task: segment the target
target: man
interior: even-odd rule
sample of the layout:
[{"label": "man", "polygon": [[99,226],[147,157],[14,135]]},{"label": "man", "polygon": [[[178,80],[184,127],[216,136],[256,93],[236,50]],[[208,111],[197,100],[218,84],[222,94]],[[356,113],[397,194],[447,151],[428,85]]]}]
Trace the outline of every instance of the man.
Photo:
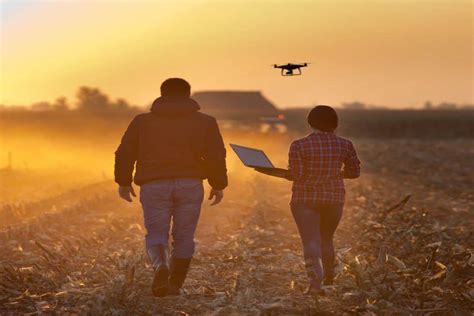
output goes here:
[{"label": "man", "polygon": [[[119,185],[119,196],[130,202],[136,195],[132,186],[132,174],[136,162],[134,181],[140,187],[140,199],[144,214],[144,221],[147,232],[145,240],[146,249],[154,270],[154,277],[151,290],[155,296],[178,295],[183,284],[194,252],[194,235],[198,220],[203,199],[203,179],[207,178],[211,188],[209,200],[215,199],[211,205],[219,204],[223,198],[223,190],[227,185],[226,164],[225,160],[226,152],[220,132],[215,118],[199,112],[200,107],[197,102],[190,98],[190,84],[184,80],[179,78],[169,78],[161,84],[161,97],[154,101],[150,112],[136,116],[128,127],[115,154],[115,180]],[[172,249],[171,257],[169,260],[168,240],[171,221]]]}]

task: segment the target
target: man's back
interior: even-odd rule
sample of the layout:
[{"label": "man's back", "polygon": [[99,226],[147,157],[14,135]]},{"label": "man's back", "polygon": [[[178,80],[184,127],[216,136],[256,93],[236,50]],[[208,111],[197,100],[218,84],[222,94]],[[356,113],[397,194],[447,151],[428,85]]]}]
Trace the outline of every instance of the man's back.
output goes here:
[{"label": "man's back", "polygon": [[208,178],[210,185],[217,189],[223,189],[227,184],[225,162],[225,148],[216,121],[213,117],[199,112],[199,106],[193,99],[177,100],[161,97],[154,102],[150,113],[138,115],[130,124],[116,153],[116,181],[122,185],[129,185],[131,181],[132,161],[136,161],[135,183],[139,185],[158,179],[181,178],[185,177],[192,178]]}]

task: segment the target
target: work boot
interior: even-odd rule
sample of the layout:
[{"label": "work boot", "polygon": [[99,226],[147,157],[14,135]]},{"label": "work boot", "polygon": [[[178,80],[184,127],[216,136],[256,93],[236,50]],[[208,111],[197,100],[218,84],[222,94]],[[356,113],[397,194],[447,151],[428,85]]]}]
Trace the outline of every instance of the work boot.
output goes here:
[{"label": "work boot", "polygon": [[317,272],[317,266],[318,262],[312,259],[306,259],[305,262],[305,267],[307,272],[308,278],[310,285],[308,292],[308,294],[311,289],[311,292],[316,292],[320,290],[321,288],[321,282],[322,280],[320,276]]},{"label": "work boot", "polygon": [[313,297],[318,297],[326,295],[326,292],[321,288],[316,287],[312,285],[310,285],[306,290],[304,293],[305,295],[309,295]]},{"label": "work boot", "polygon": [[334,284],[334,275],[326,275],[324,276],[323,285],[326,286],[330,286]]},{"label": "work boot", "polygon": [[180,295],[182,286],[186,278],[187,273],[189,269],[191,258],[171,258],[170,272],[169,285],[168,295]]},{"label": "work boot", "polygon": [[152,292],[154,296],[161,297],[165,296],[168,292],[169,282],[170,269],[169,264],[169,251],[167,246],[161,245],[150,247],[147,251],[149,257],[154,271],[154,276],[152,286]]},{"label": "work boot", "polygon": [[324,275],[323,285],[327,286],[329,285],[333,285],[334,277],[335,261],[333,260],[322,260]]}]

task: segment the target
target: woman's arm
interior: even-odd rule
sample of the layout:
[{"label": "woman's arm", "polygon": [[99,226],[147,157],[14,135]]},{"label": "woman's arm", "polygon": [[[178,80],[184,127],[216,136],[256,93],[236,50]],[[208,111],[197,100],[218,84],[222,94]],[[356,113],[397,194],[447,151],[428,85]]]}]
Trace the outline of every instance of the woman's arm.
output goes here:
[{"label": "woman's arm", "polygon": [[297,142],[293,142],[290,147],[289,154],[289,170],[277,168],[253,168],[258,172],[268,175],[272,176],[286,179],[290,181],[294,181],[295,179],[299,179],[303,178],[304,174],[304,164],[300,149]]},{"label": "woman's arm", "polygon": [[299,143],[295,140],[291,145],[289,151],[289,180],[296,181],[294,180],[299,180],[303,179],[304,175],[304,161]]},{"label": "woman's arm", "polygon": [[347,155],[343,162],[344,164],[342,172],[343,178],[348,179],[354,179],[359,177],[360,175],[360,162],[357,156],[357,154],[353,145],[350,141]]},{"label": "woman's arm", "polygon": [[276,177],[283,178],[288,180],[292,180],[289,177],[289,171],[284,169],[276,168],[257,168],[259,167],[253,169],[257,170],[256,171],[264,174]]}]

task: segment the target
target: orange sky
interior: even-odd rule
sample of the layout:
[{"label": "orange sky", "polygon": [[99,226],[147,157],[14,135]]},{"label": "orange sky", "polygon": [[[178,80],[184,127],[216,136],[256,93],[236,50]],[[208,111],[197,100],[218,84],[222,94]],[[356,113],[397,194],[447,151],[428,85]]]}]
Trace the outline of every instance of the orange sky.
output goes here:
[{"label": "orange sky", "polygon": [[[471,1],[448,0],[416,1],[400,0],[346,1],[154,1],[18,1],[0,0],[1,14],[1,33],[0,104],[27,104],[64,95],[71,99],[80,85],[97,86],[113,97],[123,97],[136,105],[148,105],[159,93],[159,84],[169,76],[178,76],[188,79],[195,90],[230,89],[260,90],[279,107],[310,105],[318,102],[337,105],[341,102],[359,100],[369,103],[397,107],[419,107],[427,100],[434,102],[450,101],[461,103],[473,103],[473,6]],[[271,63],[312,62],[301,77],[283,78]]]}]

